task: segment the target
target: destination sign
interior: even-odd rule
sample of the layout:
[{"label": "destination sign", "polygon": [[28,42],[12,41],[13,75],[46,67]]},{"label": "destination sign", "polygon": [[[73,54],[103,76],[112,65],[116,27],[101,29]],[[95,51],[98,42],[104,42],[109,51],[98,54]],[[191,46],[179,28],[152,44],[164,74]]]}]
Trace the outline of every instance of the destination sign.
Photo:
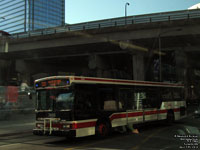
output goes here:
[{"label": "destination sign", "polygon": [[39,82],[38,81],[35,85],[36,88],[47,87],[63,86],[65,86],[70,84],[70,83],[69,79],[50,79],[52,80],[47,80]]}]

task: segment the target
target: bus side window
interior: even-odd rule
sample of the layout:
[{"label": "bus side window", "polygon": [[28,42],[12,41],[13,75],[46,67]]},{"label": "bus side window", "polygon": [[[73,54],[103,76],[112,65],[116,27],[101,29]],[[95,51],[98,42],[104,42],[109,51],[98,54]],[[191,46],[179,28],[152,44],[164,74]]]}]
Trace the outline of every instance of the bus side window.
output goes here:
[{"label": "bus side window", "polygon": [[107,111],[116,111],[117,109],[117,104],[115,100],[110,100],[112,99],[104,101],[104,110]]},{"label": "bus side window", "polygon": [[127,98],[126,89],[120,89],[119,96],[119,102],[118,100],[119,106],[119,110],[125,110],[126,100]]},{"label": "bus side window", "polygon": [[99,87],[98,92],[98,101],[100,108],[98,109],[105,111],[111,111],[111,110],[115,111],[118,109],[116,109],[117,107],[115,95],[114,88],[110,87]]},{"label": "bus side window", "polygon": [[162,101],[172,101],[172,93],[170,89],[171,88],[162,88],[161,91],[161,95]]},{"label": "bus side window", "polygon": [[182,91],[184,90],[180,89],[174,88],[172,92],[173,96],[173,98],[175,101],[179,101],[183,100],[183,92]]},{"label": "bus side window", "polygon": [[143,109],[144,106],[142,105],[146,105],[143,103],[145,103],[146,97],[146,92],[144,90],[140,89],[135,89],[134,96],[134,101],[136,110],[140,110]]},{"label": "bus side window", "polygon": [[134,93],[132,89],[124,88],[126,89],[120,89],[119,96],[119,110],[123,110],[128,109],[130,110],[135,108],[134,105]]},{"label": "bus side window", "polygon": [[152,87],[150,88],[146,88],[146,101],[145,99],[146,103],[145,101],[146,105],[146,108],[159,108],[159,101],[158,103],[160,95],[159,90],[160,89],[156,87]]},{"label": "bus side window", "polygon": [[90,112],[88,111],[93,111],[97,107],[95,95],[94,96],[95,92],[95,88],[93,87],[92,87],[85,85],[78,85],[76,92],[75,102],[76,104],[75,106],[77,110],[85,111]]}]

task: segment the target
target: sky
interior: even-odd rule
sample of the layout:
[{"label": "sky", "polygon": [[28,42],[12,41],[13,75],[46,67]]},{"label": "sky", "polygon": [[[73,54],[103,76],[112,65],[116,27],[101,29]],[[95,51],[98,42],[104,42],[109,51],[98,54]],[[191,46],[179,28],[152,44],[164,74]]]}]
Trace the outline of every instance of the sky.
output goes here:
[{"label": "sky", "polygon": [[127,2],[130,4],[127,8],[127,16],[128,16],[153,13],[162,12],[181,10],[184,10],[198,3],[200,3],[200,0],[65,0],[65,22],[71,24],[85,22],[106,19],[125,16],[125,5]]}]

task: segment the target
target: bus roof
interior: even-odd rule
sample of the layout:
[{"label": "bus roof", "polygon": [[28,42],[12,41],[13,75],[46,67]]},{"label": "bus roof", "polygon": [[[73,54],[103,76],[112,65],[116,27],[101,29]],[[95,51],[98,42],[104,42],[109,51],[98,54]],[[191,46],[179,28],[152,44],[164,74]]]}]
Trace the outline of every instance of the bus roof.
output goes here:
[{"label": "bus roof", "polygon": [[47,77],[35,80],[35,83],[47,80],[67,79],[71,80],[70,81],[70,84],[74,83],[75,84],[105,84],[122,85],[129,85],[146,86],[163,87],[175,87],[184,88],[184,85],[182,84],[177,83],[159,82],[144,81],[134,80],[117,79],[105,78],[92,77],[74,76],[50,76],[52,77]]}]

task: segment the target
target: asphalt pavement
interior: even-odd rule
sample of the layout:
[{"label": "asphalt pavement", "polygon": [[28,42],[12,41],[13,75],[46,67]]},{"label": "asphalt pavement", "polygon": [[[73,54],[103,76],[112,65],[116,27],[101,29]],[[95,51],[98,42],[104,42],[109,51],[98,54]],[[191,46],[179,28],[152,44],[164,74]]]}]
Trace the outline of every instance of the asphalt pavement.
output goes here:
[{"label": "asphalt pavement", "polygon": [[[192,143],[193,145],[192,149],[195,145],[195,149],[199,149],[198,145],[200,144],[199,138],[186,138],[187,136],[200,135],[199,128],[200,118],[194,118],[192,115],[195,109],[193,106],[188,109],[188,116],[185,118],[171,125],[169,125],[162,123],[158,123],[150,124],[141,128],[139,134],[125,133],[114,133],[108,137],[104,139],[95,138],[94,136],[79,138],[74,141],[67,140],[63,137],[45,136],[36,136],[31,133],[34,126],[35,118],[35,114],[14,114],[10,120],[4,121],[0,121],[0,149],[5,150],[33,150],[37,149],[46,150],[86,150],[84,149],[93,150],[171,150],[184,149],[182,150],[190,149]],[[187,142],[191,139],[195,140],[197,141]],[[185,144],[189,144],[186,149]],[[177,137],[183,135],[183,137]]]},{"label": "asphalt pavement", "polygon": [[14,113],[16,114],[12,114],[9,119],[5,120],[0,120],[0,136],[4,136],[6,135],[13,134],[11,135],[15,134],[27,132],[32,132],[33,127],[34,129],[35,119],[35,114],[33,113]]}]

